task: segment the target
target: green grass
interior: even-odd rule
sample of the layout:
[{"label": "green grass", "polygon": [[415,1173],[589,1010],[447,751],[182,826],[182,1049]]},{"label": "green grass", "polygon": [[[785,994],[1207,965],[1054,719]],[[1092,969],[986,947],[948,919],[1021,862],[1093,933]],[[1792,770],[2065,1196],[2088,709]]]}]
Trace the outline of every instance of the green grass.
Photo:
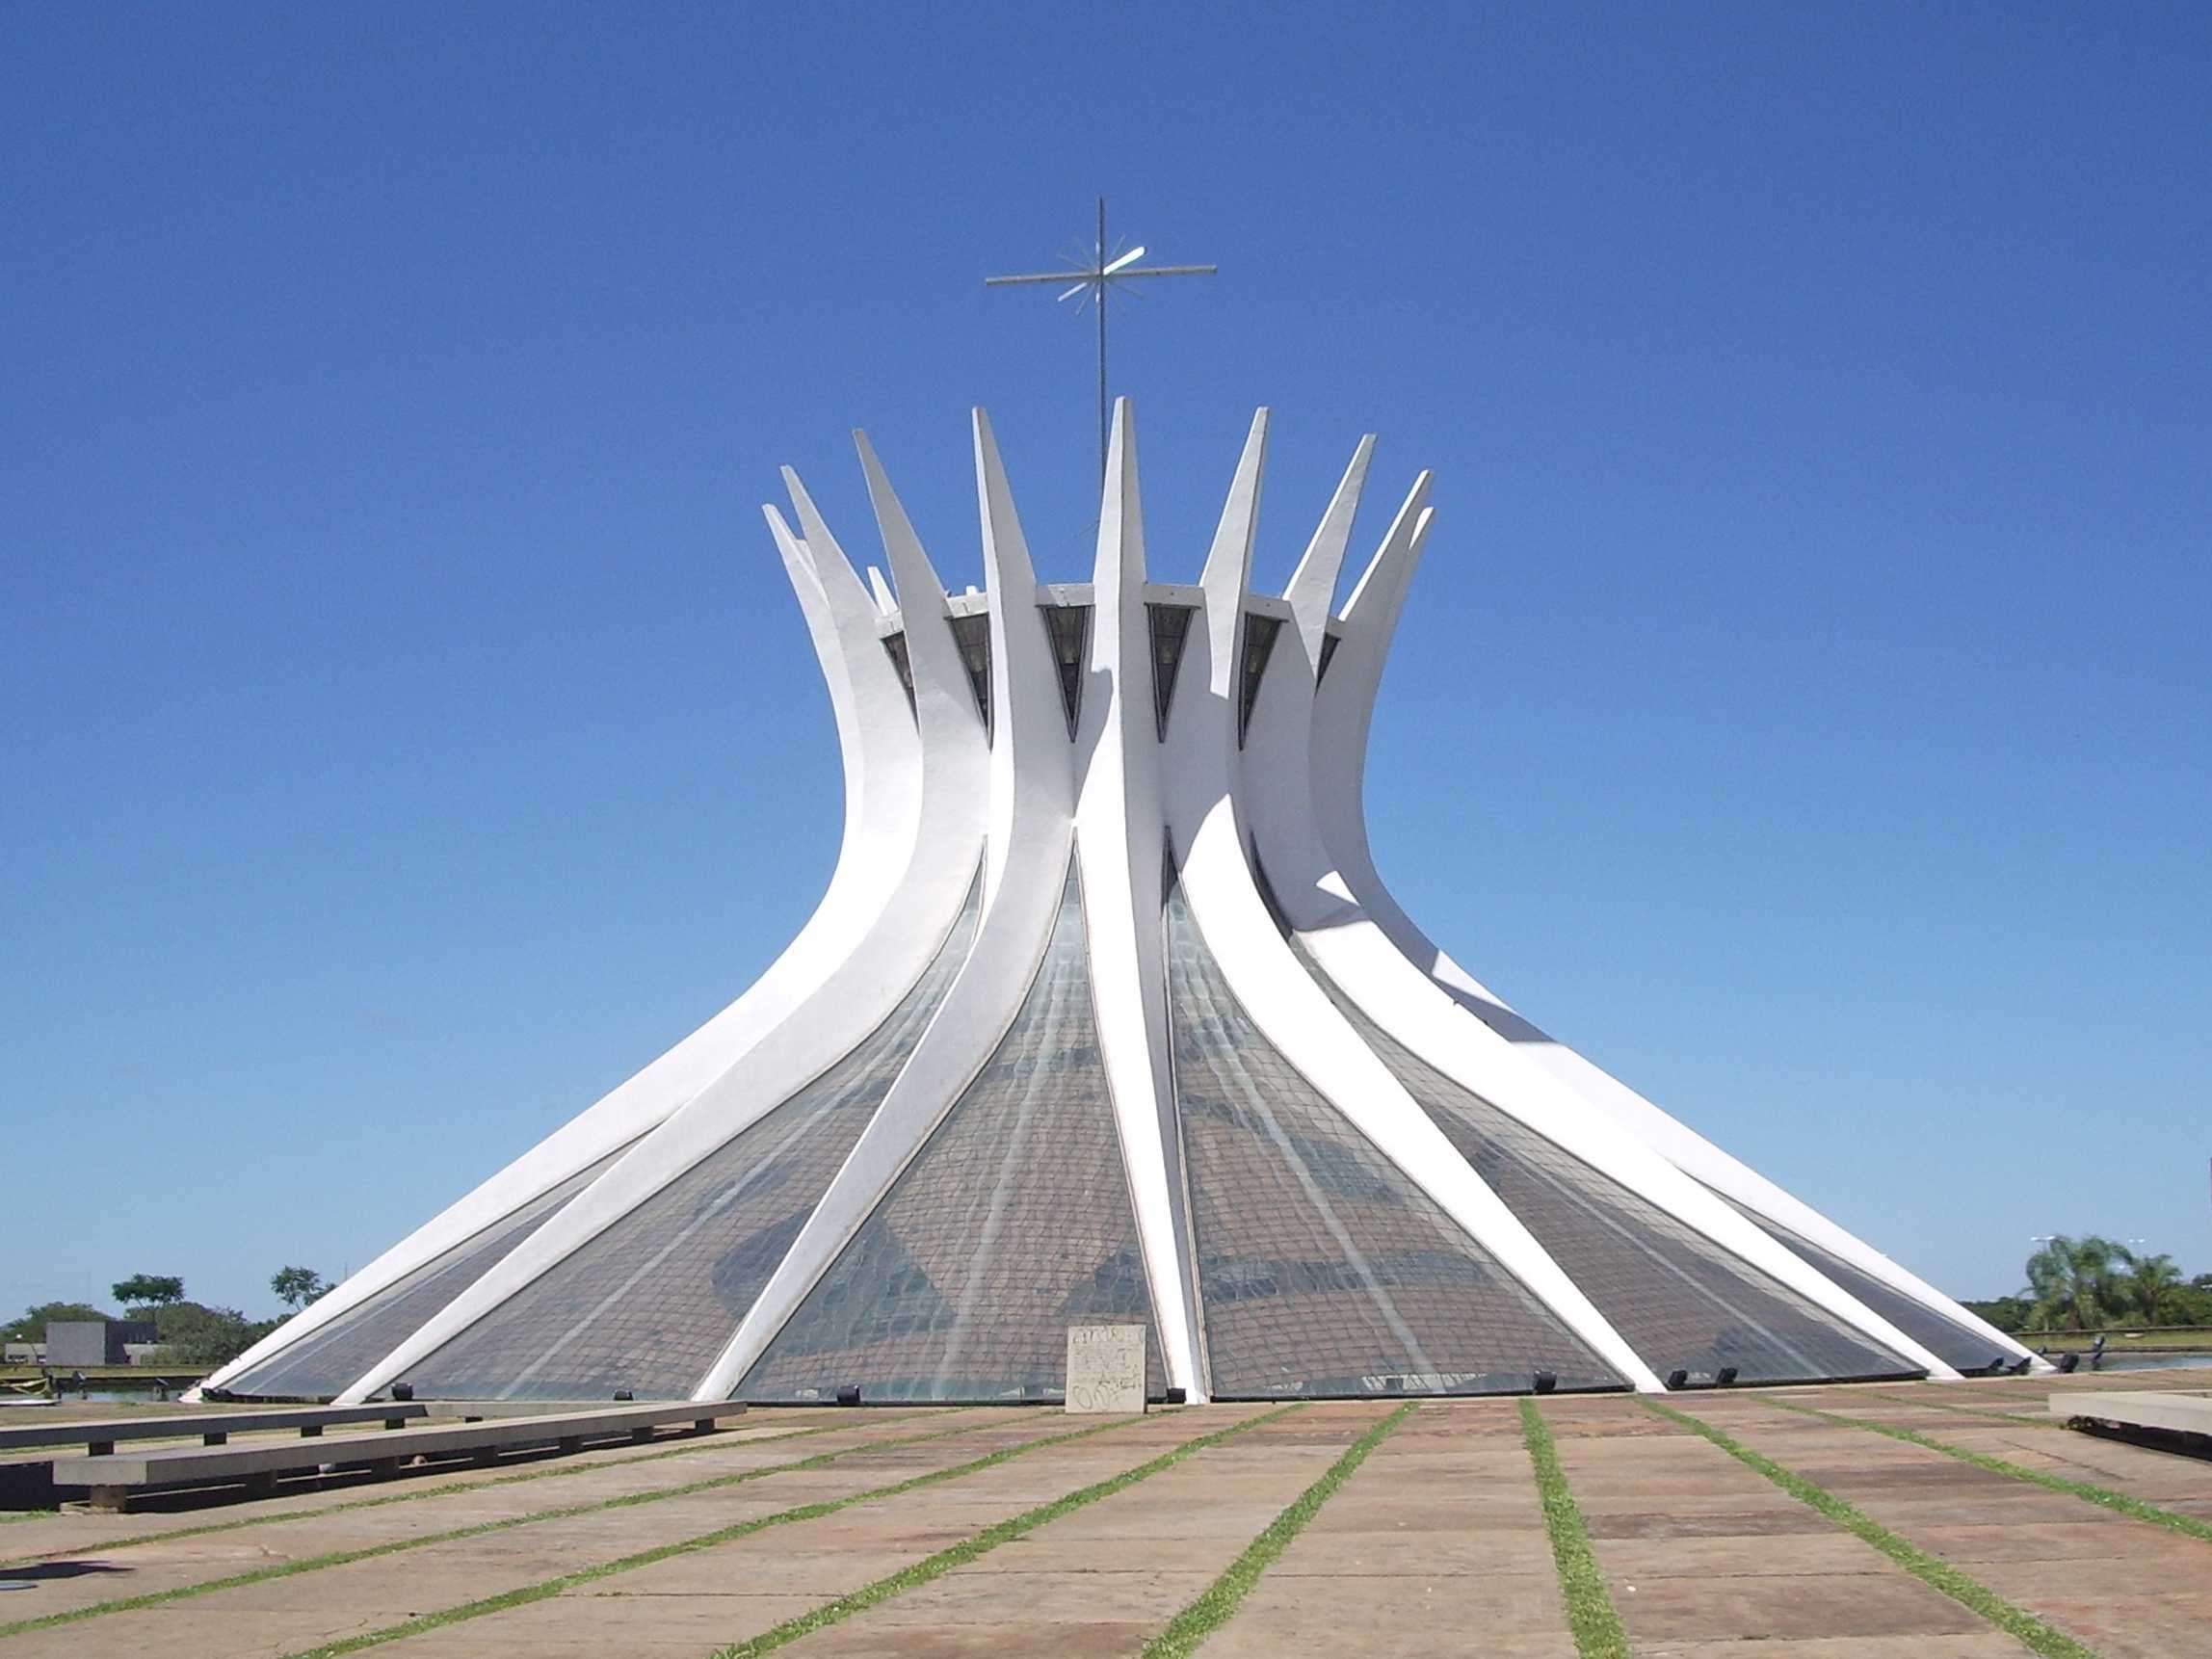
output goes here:
[{"label": "green grass", "polygon": [[[259,1514],[199,1525],[84,1542],[70,1540],[66,1553],[76,1558],[156,1542],[168,1542],[211,1535],[531,1482],[588,1474],[606,1468],[664,1461],[717,1450],[728,1450],[734,1442],[725,1434],[687,1439],[682,1445],[650,1453],[581,1462],[564,1462],[477,1481],[453,1481],[307,1509]],[[745,1444],[772,1444],[852,1429],[859,1425],[846,1420],[792,1431],[766,1441],[751,1441]],[[0,1569],[43,1561],[55,1552],[47,1551],[13,1558],[0,1558]],[[909,1412],[871,1419],[869,1427],[882,1427],[933,1413]],[[0,1520],[52,1519],[60,1512],[43,1511],[4,1517]]]},{"label": "green grass", "polygon": [[1629,1644],[1594,1558],[1583,1518],[1560,1465],[1552,1437],[1534,1398],[1524,1396],[1519,1402],[1524,1442],[1534,1467],[1542,1510],[1570,1626],[1580,1659],[1629,1659]]},{"label": "green grass", "polygon": [[1357,1438],[1327,1471],[1285,1508],[1199,1596],[1180,1611],[1163,1631],[1142,1649],[1142,1659],[1184,1659],[1226,1622],[1263,1575],[1335,1491],[1351,1477],[1373,1450],[1419,1408],[1419,1401],[1409,1401],[1389,1413]]},{"label": "green grass", "polygon": [[855,1592],[738,1644],[718,1650],[712,1659],[754,1659],[809,1634],[834,1624],[940,1576],[1061,1516],[1119,1492],[1236,1435],[1304,1408],[1302,1402],[1260,1414],[1193,1439],[1146,1462],[993,1525],[964,1540]]},{"label": "green grass", "polygon": [[1914,1545],[1833,1493],[1734,1439],[1722,1430],[1646,1396],[1638,1396],[1645,1408],[1701,1436],[1876,1549],[1933,1589],[1956,1600],[2045,1659],[2099,1659],[2094,1651],[1942,1560]]},{"label": "green grass", "polygon": [[1006,1447],[964,1463],[836,1499],[823,1501],[755,1517],[699,1536],[648,1549],[533,1584],[285,1656],[289,1659],[331,1659],[552,1597],[577,1587],[671,1559],[710,1549],[767,1529],[824,1517],[859,1504],[879,1501],[982,1471],[1040,1449],[1095,1435],[1144,1419],[1126,1418]]},{"label": "green grass", "polygon": [[[915,1445],[966,1433],[986,1425],[966,1424],[930,1434],[882,1440],[786,1462],[583,1504],[548,1509],[437,1532],[426,1533],[369,1546],[283,1562],[231,1576],[138,1595],[112,1599],[40,1617],[0,1624],[0,1638],[168,1603],[218,1592],[545,1522],[696,1494],[785,1473],[821,1468],[853,1455]],[[447,1487],[451,1491],[480,1491],[487,1483]],[[308,1519],[334,1513],[329,1508],[302,1513]],[[192,1531],[154,1536],[173,1539],[193,1535]],[[74,1560],[90,1552],[73,1548],[68,1553]]]},{"label": "green grass", "polygon": [[2114,1489],[2024,1466],[1991,1455],[1950,1444],[1910,1429],[1842,1415],[1759,1394],[1760,1403],[1839,1425],[1874,1433],[1947,1456],[1974,1466],[2079,1499],[2183,1536],[2212,1542],[2212,1522],[2168,1510]]}]

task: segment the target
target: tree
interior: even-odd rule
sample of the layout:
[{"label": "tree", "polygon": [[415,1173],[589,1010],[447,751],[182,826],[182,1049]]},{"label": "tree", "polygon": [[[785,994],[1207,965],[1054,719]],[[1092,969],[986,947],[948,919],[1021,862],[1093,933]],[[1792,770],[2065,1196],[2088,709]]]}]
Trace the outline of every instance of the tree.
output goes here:
[{"label": "tree", "polygon": [[2001,1331],[2012,1333],[2028,1328],[2033,1309],[2033,1302],[2025,1296],[2008,1296],[1983,1301],[1965,1301],[1961,1304]]},{"label": "tree", "polygon": [[276,1327],[276,1321],[250,1322],[238,1309],[206,1306],[188,1301],[160,1305],[154,1311],[162,1364],[211,1369],[228,1362]]},{"label": "tree", "polygon": [[81,1304],[54,1302],[30,1307],[23,1315],[0,1328],[0,1338],[13,1342],[43,1342],[46,1338],[46,1328],[49,1322],[110,1321],[114,1316],[96,1307]]},{"label": "tree", "polygon": [[2179,1271],[2169,1254],[2135,1257],[2124,1282],[2126,1291],[2146,1324],[2156,1325],[2166,1322],[2177,1300],[2176,1292],[2186,1289]]},{"label": "tree", "polygon": [[2030,1318],[2034,1329],[2092,1330],[2121,1316],[2126,1304],[2120,1270],[2133,1259],[2123,1246],[2093,1234],[2078,1240],[2055,1234],[2027,1261],[2026,1272],[2036,1305]]},{"label": "tree", "polygon": [[140,1274],[113,1284],[112,1292],[118,1301],[130,1307],[161,1307],[181,1303],[184,1298],[184,1282],[179,1277]]},{"label": "tree", "polygon": [[286,1266],[271,1277],[271,1286],[276,1295],[295,1311],[321,1297],[331,1287],[317,1271],[305,1267]]}]

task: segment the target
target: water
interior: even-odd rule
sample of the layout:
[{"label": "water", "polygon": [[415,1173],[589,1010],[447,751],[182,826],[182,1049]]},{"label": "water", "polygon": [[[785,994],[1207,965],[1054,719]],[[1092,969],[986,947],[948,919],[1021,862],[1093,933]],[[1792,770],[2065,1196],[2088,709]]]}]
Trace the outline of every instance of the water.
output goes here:
[{"label": "water", "polygon": [[[2133,1353],[2129,1354],[2108,1354],[2096,1369],[2098,1374],[2166,1368],[2212,1368],[2212,1353],[2159,1355]],[[2090,1369],[2089,1359],[2085,1356],[2081,1368],[2082,1372]]]}]

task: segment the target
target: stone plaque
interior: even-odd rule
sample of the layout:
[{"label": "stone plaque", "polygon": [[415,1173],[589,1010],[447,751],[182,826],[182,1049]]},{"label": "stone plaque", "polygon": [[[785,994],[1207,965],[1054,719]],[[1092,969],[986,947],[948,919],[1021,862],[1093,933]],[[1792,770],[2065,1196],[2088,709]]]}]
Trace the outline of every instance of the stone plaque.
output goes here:
[{"label": "stone plaque", "polygon": [[1066,1409],[1068,1413],[1143,1413],[1146,1409],[1146,1328],[1141,1325],[1069,1326],[1067,1333]]}]

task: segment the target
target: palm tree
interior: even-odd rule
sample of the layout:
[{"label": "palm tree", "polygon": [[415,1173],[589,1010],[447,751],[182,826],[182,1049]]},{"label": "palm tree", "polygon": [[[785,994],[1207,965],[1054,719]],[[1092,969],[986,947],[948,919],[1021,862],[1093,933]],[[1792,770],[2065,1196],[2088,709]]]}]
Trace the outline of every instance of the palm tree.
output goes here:
[{"label": "palm tree", "polygon": [[2089,1330],[2119,1317],[2126,1303],[2117,1270],[2134,1260],[2125,1247],[2093,1234],[2078,1240],[2055,1234],[2026,1262],[2026,1273],[2036,1304],[2030,1323],[2037,1329]]},{"label": "palm tree", "polygon": [[2159,1325],[2161,1305],[2170,1301],[2171,1293],[2183,1285],[2182,1277],[2170,1255],[2162,1253],[2157,1255],[2135,1257],[2124,1287],[2145,1324]]}]

